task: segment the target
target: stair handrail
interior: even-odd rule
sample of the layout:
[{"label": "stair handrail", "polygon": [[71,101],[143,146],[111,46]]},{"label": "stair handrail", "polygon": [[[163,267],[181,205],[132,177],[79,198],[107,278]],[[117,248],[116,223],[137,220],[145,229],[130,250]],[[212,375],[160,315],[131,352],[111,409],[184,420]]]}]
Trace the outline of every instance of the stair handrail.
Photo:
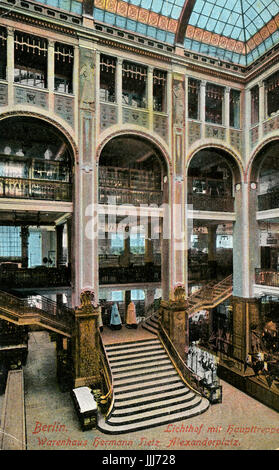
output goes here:
[{"label": "stair handrail", "polygon": [[[158,334],[160,340],[175,369],[181,378],[184,383],[192,390],[196,393],[202,396],[202,390],[199,384],[200,381],[198,375],[194,374],[184,361],[179,353],[175,347],[168,334],[160,322],[160,326]],[[191,382],[191,378],[194,382],[195,386],[188,382]],[[176,357],[177,363],[173,358]],[[168,351],[171,349],[172,354]],[[189,376],[186,379],[185,375]],[[165,340],[167,344],[166,346]]]},{"label": "stair handrail", "polygon": [[101,399],[105,401],[108,400],[109,406],[108,405],[108,409],[106,412],[105,419],[107,419],[111,413],[113,409],[114,405],[114,391],[113,376],[110,365],[109,360],[103,341],[101,334],[99,334],[99,338],[101,354],[101,361],[103,366],[104,376],[104,377],[106,384],[108,390],[106,394],[101,396]]}]

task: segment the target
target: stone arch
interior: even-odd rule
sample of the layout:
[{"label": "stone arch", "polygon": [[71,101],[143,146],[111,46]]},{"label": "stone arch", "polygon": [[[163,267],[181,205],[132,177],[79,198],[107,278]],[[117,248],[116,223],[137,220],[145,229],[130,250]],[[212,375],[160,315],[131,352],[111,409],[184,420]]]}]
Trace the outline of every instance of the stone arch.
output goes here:
[{"label": "stone arch", "polygon": [[275,135],[261,142],[254,150],[249,160],[246,170],[245,177],[246,175],[246,180],[250,182],[254,182],[258,180],[260,170],[264,160],[262,157],[264,150],[267,150],[269,145],[273,145],[272,144],[277,142],[279,146],[279,136]]},{"label": "stone arch", "polygon": [[170,175],[172,174],[173,168],[171,160],[169,155],[164,146],[160,143],[158,139],[155,138],[151,135],[145,132],[132,130],[131,128],[126,130],[116,131],[110,134],[103,139],[99,144],[96,150],[96,161],[99,162],[101,154],[105,146],[113,139],[119,137],[123,137],[127,136],[132,137],[138,137],[148,142],[153,145],[157,148],[164,158],[166,164]]},{"label": "stone arch", "polygon": [[12,111],[4,113],[0,115],[0,124],[4,120],[11,118],[29,117],[46,122],[52,126],[60,132],[68,142],[71,148],[73,155],[73,163],[78,164],[79,162],[79,154],[78,147],[75,141],[70,133],[60,122],[42,114],[36,112],[30,111],[20,110],[22,111]]},{"label": "stone arch", "polygon": [[188,175],[188,170],[192,160],[200,151],[210,149],[216,150],[217,152],[220,151],[222,156],[225,158],[232,171],[234,175],[235,183],[238,183],[245,180],[245,173],[244,169],[243,164],[239,156],[233,151],[224,145],[217,143],[209,143],[204,144],[200,145],[192,150],[187,157],[186,166],[186,171]]}]

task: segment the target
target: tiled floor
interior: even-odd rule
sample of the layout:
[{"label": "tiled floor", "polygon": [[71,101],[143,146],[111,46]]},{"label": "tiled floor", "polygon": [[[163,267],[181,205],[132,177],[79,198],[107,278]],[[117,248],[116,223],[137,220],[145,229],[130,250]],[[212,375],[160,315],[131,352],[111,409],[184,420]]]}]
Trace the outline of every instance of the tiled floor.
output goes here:
[{"label": "tiled floor", "polygon": [[[218,449],[223,450],[270,450],[279,449],[279,414],[256,401],[223,381],[223,403],[211,406],[207,412],[191,419],[142,431],[118,435],[108,435],[96,430],[81,432],[78,421],[69,393],[61,393],[56,382],[55,359],[55,343],[51,342],[47,332],[38,332],[30,334],[29,349],[27,364],[24,369],[27,437],[27,450],[61,449],[116,450],[200,450]],[[104,342],[116,341],[120,338],[128,340],[132,338],[142,339],[141,335],[150,337],[147,332],[123,328],[119,332],[103,331]],[[43,424],[50,426],[47,430],[42,431]],[[230,425],[235,426],[230,434]],[[0,406],[3,398],[1,395]],[[273,432],[275,427],[278,432]]]}]

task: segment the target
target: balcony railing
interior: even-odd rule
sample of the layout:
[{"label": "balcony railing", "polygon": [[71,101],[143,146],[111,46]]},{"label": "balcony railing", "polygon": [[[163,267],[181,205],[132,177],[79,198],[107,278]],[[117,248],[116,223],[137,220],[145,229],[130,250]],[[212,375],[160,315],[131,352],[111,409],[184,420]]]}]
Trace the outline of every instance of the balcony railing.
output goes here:
[{"label": "balcony railing", "polygon": [[11,288],[44,287],[55,287],[70,286],[71,278],[70,268],[66,266],[62,266],[57,268],[37,267],[35,268],[15,268],[13,269],[5,267],[0,267],[0,286],[7,288]]},{"label": "balcony railing", "polygon": [[29,179],[4,177],[0,177],[0,198],[36,199],[45,200],[68,201],[71,201],[71,187],[70,183],[38,181]]},{"label": "balcony railing", "polygon": [[272,209],[279,208],[279,191],[275,191],[268,193],[259,195],[258,198],[258,210],[261,211]]},{"label": "balcony railing", "polygon": [[100,268],[99,273],[99,281],[101,285],[112,284],[142,283],[143,282],[160,282],[161,278],[161,266],[154,266],[144,265],[146,266],[124,267],[104,267]]},{"label": "balcony railing", "polygon": [[161,205],[163,200],[161,191],[145,190],[140,191],[140,190],[103,188],[101,188],[99,192],[99,204],[110,204],[115,201],[115,205],[130,204],[137,206],[143,204],[151,205],[152,204]]},{"label": "balcony railing", "polygon": [[279,287],[279,272],[269,269],[256,268],[255,273],[255,283],[257,284],[275,287]]},{"label": "balcony railing", "polygon": [[192,204],[194,210],[208,211],[225,212],[234,212],[234,198],[228,196],[220,197],[222,196],[217,197],[213,197],[208,195],[190,193],[188,196],[188,204]]}]

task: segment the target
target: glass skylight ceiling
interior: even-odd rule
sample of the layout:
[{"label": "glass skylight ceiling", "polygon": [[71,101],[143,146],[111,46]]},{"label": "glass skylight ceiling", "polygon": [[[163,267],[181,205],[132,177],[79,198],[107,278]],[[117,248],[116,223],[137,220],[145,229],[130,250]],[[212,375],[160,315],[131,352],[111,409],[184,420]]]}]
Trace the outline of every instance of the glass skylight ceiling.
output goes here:
[{"label": "glass skylight ceiling", "polygon": [[[174,45],[179,26],[185,29],[184,47],[188,50],[216,57],[223,60],[242,65],[249,65],[273,46],[279,42],[279,0],[196,0],[187,25],[180,24],[181,17],[185,0],[94,0],[93,17],[96,22],[100,22],[142,35],[156,40]],[[39,0],[43,3],[76,13],[82,14],[82,0]]]},{"label": "glass skylight ceiling", "polygon": [[[223,60],[227,60],[245,65],[254,61],[271,47],[279,41],[279,35],[277,30],[279,23],[275,22],[274,18],[279,12],[279,0],[197,0],[195,4],[189,20],[189,26],[191,26],[196,30],[191,39],[186,31],[186,37],[184,42],[185,48],[216,56]],[[214,35],[214,45],[212,40],[204,41],[204,35],[197,41],[197,29],[203,30],[219,36],[219,42]],[[225,38],[239,42],[235,45],[232,41],[226,43]],[[241,41],[244,47],[241,49]]]}]

